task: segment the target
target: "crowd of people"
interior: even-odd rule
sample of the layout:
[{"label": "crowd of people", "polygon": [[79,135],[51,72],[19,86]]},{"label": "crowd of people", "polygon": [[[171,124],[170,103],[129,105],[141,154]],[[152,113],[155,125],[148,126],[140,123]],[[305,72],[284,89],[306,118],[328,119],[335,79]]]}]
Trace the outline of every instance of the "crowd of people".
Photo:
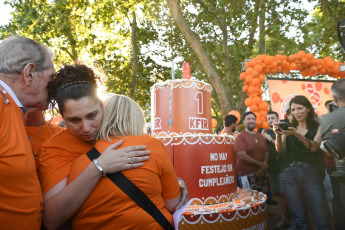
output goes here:
[{"label": "crowd of people", "polygon": [[[343,170],[338,170],[342,168],[345,160],[337,159],[338,169],[337,171],[334,158],[322,147],[321,142],[331,137],[341,129],[345,127],[344,115],[345,101],[345,79],[340,79],[333,83],[331,90],[334,101],[327,101],[324,106],[335,105],[327,114],[321,117],[317,115],[310,101],[304,95],[297,95],[290,100],[285,119],[279,121],[279,114],[271,110],[267,114],[269,129],[259,129],[255,131],[255,114],[251,112],[246,112],[243,117],[244,130],[237,135],[235,141],[237,180],[240,187],[255,189],[265,192],[269,198],[273,195],[278,204],[281,214],[280,221],[275,225],[276,229],[286,229],[293,223],[296,229],[312,229],[313,225],[317,229],[345,229],[344,215],[345,211],[344,188],[345,174]],[[291,224],[290,217],[293,221]]]},{"label": "crowd of people", "polygon": [[[146,134],[144,115],[139,105],[130,98],[120,95],[111,95],[104,103],[97,97],[97,78],[92,69],[82,64],[66,65],[55,73],[51,52],[42,44],[22,36],[12,36],[0,42],[0,119],[1,134],[0,143],[0,198],[0,217],[1,229],[61,229],[141,229],[143,225],[150,229],[172,229],[172,213],[188,201],[188,193],[185,183],[177,177],[163,144]],[[319,229],[345,229],[344,212],[345,173],[335,168],[344,162],[336,158],[336,162],[322,147],[321,141],[331,137],[345,126],[344,112],[345,104],[345,79],[339,79],[333,85],[331,91],[334,101],[326,102],[329,113],[321,117],[317,116],[311,103],[305,96],[298,95],[291,99],[284,122],[279,122],[279,115],[272,110],[267,113],[268,129],[256,130],[256,114],[248,111],[243,116],[243,131],[239,132],[235,129],[239,119],[233,115],[225,116],[224,127],[220,132],[235,136],[236,165],[238,186],[263,191],[276,200],[281,210],[281,219],[275,227],[279,229],[289,227],[292,219],[297,229],[311,229],[312,225]],[[140,203],[121,187],[129,184],[143,193],[159,211],[153,214],[141,208]],[[53,109],[56,105],[64,120],[64,127],[54,126],[45,121],[43,114],[50,102]],[[123,175],[131,182],[119,182]]]}]

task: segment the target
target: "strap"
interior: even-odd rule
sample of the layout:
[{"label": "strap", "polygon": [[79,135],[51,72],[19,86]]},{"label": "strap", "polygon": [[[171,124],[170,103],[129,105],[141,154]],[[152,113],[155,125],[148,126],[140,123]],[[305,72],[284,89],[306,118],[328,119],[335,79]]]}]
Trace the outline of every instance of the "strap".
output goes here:
[{"label": "strap", "polygon": [[[120,172],[108,174],[106,176],[126,194],[134,201],[143,209],[153,217],[164,229],[169,230],[173,230],[174,228],[170,222],[166,218],[149,198],[134,184],[126,177]],[[92,161],[100,156],[100,154],[94,146],[88,153],[86,153],[90,160]]]}]

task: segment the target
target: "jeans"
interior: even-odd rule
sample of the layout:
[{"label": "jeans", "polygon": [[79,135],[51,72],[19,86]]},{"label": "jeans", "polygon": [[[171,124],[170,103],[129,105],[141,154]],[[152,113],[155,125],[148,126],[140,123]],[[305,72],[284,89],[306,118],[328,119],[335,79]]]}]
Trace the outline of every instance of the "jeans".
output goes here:
[{"label": "jeans", "polygon": [[319,230],[324,230],[331,229],[331,219],[325,195],[325,193],[321,177],[315,168],[308,164],[294,161],[280,174],[281,184],[283,192],[286,196],[287,201],[292,217],[296,224],[297,229],[310,230],[311,226],[308,215],[308,210],[311,214],[315,227]]}]

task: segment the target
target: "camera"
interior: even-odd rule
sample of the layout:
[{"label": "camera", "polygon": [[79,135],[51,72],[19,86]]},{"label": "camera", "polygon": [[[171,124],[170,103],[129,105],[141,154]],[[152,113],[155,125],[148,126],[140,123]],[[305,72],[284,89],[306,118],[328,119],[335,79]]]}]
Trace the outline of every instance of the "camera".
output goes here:
[{"label": "camera", "polygon": [[333,136],[324,142],[324,146],[329,153],[331,153],[332,156],[337,159],[341,159],[345,157],[345,141],[344,143],[345,137],[345,128],[342,128],[339,132],[339,133]]},{"label": "camera", "polygon": [[290,123],[287,121],[281,121],[281,123],[280,121],[278,125],[281,130],[288,130],[288,127],[291,127]]},{"label": "camera", "polygon": [[338,109],[338,106],[332,103],[330,103],[329,106],[329,111],[332,112],[337,109]]}]

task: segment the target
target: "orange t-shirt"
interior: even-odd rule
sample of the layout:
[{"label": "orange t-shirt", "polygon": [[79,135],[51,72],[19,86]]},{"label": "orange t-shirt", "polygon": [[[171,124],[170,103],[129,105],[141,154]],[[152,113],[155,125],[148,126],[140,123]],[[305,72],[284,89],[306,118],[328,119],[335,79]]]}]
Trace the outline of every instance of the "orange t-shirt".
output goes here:
[{"label": "orange t-shirt", "polygon": [[24,128],[23,117],[23,113],[9,94],[6,94],[10,102],[7,106],[4,103],[3,97],[0,96],[0,125],[1,129],[0,136],[0,220],[0,229],[7,229],[11,230],[16,229],[40,229],[42,216],[43,204],[43,200],[40,186],[35,167],[35,163],[30,144]]},{"label": "orange t-shirt", "polygon": [[[121,190],[108,178],[105,177],[101,179],[75,216],[73,222],[73,229],[77,230],[110,229],[163,229],[146,211],[141,208]],[[170,212],[164,208],[164,199],[174,199],[180,195],[180,189],[174,169],[163,144],[158,140],[146,135],[138,136],[121,137],[124,142],[120,148],[136,145],[145,145],[151,151],[150,160],[144,163],[142,167],[121,172],[134,183],[138,188],[144,192],[173,225],[173,220]],[[84,153],[73,163],[70,174],[68,178],[68,184],[73,180],[92,162]],[[96,145],[97,150],[101,153],[111,144],[120,140],[117,138],[110,142],[103,140],[98,141]]]},{"label": "orange t-shirt", "polygon": [[24,126],[31,145],[33,155],[34,155],[37,173],[39,170],[39,162],[38,160],[41,154],[41,147],[44,142],[55,134],[63,130],[64,130],[64,128],[54,125],[48,122],[45,122],[43,126],[35,127]]},{"label": "orange t-shirt", "polygon": [[79,138],[73,135],[69,129],[66,129],[55,135],[49,139],[42,145],[41,150],[41,155],[39,159],[39,175],[43,194],[44,194],[65,178],[69,175],[70,170],[71,166],[76,159],[82,154],[87,153],[91,148],[92,150],[92,145],[79,139]]}]

